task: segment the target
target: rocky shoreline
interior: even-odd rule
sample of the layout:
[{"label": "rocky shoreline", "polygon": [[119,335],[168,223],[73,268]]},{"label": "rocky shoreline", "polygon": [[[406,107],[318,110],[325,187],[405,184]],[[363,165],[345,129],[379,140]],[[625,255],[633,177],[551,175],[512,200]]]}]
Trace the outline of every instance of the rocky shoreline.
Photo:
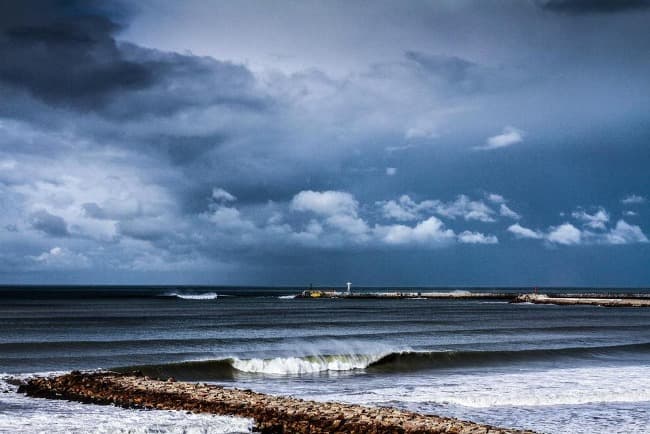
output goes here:
[{"label": "rocky shoreline", "polygon": [[33,397],[70,400],[98,404],[111,404],[128,408],[179,410],[245,417],[255,420],[255,430],[264,433],[298,433],[302,434],[349,433],[387,434],[392,433],[414,434],[437,433],[474,434],[534,434],[530,431],[507,429],[449,418],[421,414],[383,407],[370,407],[329,402],[325,403],[310,401],[289,397],[280,397],[243,390],[226,388],[217,385],[177,382],[172,378],[165,381],[146,377],[138,373],[124,374],[112,372],[96,372],[84,373],[76,371],[56,377],[34,377],[20,386],[19,391]]}]

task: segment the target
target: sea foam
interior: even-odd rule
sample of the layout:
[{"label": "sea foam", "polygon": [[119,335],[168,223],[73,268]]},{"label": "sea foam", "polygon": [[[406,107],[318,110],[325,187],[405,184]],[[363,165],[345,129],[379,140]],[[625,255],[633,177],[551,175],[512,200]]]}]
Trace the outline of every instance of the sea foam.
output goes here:
[{"label": "sea foam", "polygon": [[0,377],[0,391],[8,391],[0,394],[0,432],[14,433],[23,432],[62,434],[74,433],[79,434],[84,433],[111,434],[115,433],[144,434],[224,434],[252,433],[253,420],[244,418],[225,416],[189,414],[179,411],[151,411],[124,409],[112,406],[98,405],[85,405],[80,403],[56,400],[30,398],[16,392],[16,386],[5,382],[9,377]]},{"label": "sea foam", "polygon": [[[565,368],[539,371],[535,370],[511,373],[501,373],[479,375],[465,374],[453,374],[438,378],[421,379],[426,385],[405,384],[398,386],[380,387],[363,394],[359,394],[338,398],[353,402],[380,404],[391,402],[449,405],[449,404],[473,408],[571,406],[602,403],[633,403],[650,401],[650,366],[628,366],[623,367]],[[321,395],[318,399],[331,399]]]}]

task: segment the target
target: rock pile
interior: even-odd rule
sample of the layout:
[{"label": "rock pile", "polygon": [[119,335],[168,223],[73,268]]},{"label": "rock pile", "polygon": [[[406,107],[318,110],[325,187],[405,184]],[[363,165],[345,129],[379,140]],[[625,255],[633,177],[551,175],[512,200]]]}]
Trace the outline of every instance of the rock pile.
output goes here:
[{"label": "rock pile", "polygon": [[436,433],[481,434],[532,433],[528,431],[510,430],[448,418],[430,416],[383,407],[368,407],[330,402],[323,403],[287,397],[280,397],[214,385],[177,382],[172,378],[164,381],[143,376],[139,373],[121,374],[110,372],[82,373],[74,370],[71,374],[46,378],[38,377],[31,379],[20,387],[18,391],[34,397],[64,399],[97,404],[112,404],[128,408],[179,410],[254,418],[256,430],[263,433],[297,433],[301,434],[350,433],[384,434],[393,433],[413,434]]}]

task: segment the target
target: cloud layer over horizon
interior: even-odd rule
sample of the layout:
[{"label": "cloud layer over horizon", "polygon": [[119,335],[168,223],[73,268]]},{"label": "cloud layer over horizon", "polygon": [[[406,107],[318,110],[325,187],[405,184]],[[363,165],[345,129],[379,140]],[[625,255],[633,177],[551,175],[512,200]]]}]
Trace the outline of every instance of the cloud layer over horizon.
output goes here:
[{"label": "cloud layer over horizon", "polygon": [[650,93],[650,60],[645,42],[649,37],[650,8],[646,2],[532,1],[491,4],[462,1],[398,5],[385,0],[364,8],[355,2],[309,3],[278,2],[270,15],[264,2],[253,8],[194,0],[184,3],[146,1],[130,7],[127,3],[30,1],[0,5],[0,201],[0,283],[171,283],[272,284],[336,283],[460,285],[650,285],[649,205],[650,127],[647,98]]}]

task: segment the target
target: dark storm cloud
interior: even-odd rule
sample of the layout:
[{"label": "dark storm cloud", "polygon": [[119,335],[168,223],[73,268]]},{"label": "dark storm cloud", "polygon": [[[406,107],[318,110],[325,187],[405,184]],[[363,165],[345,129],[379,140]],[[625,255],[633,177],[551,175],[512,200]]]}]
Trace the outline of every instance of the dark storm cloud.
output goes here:
[{"label": "dark storm cloud", "polygon": [[0,51],[3,61],[0,65],[0,80],[24,90],[48,102],[66,104],[88,108],[101,104],[113,93],[125,89],[135,89],[150,85],[153,79],[152,72],[142,65],[125,60],[113,37],[119,26],[113,19],[100,13],[95,2],[23,1],[17,2],[3,2],[0,13],[3,17],[0,29]]},{"label": "dark storm cloud", "polygon": [[160,137],[153,138],[153,145],[161,152],[167,155],[172,163],[176,165],[186,165],[193,162],[202,157],[212,149],[224,143],[227,139],[224,134],[218,133],[214,134],[187,136],[164,135]]},{"label": "dark storm cloud", "polygon": [[66,237],[70,235],[65,220],[61,217],[50,213],[44,210],[40,210],[30,215],[30,222],[33,228],[43,232],[48,235],[55,237]]},{"label": "dark storm cloud", "polygon": [[119,223],[118,228],[120,234],[136,239],[148,241],[157,241],[165,238],[169,233],[173,229],[163,222],[159,222],[150,220],[127,220]]},{"label": "dark storm cloud", "polygon": [[119,98],[112,99],[103,112],[113,117],[126,118],[152,114],[158,116],[169,116],[186,109],[196,108],[219,107],[245,111],[262,111],[268,108],[269,101],[254,90],[255,80],[247,67],[226,62],[221,62],[211,58],[162,52],[157,50],[143,48],[123,42],[119,47],[124,58],[146,69],[152,78],[151,82],[134,92],[123,92]]},{"label": "dark storm cloud", "polygon": [[[117,42],[114,36],[123,26],[117,19],[124,20],[127,14],[104,9],[101,2],[66,1],[44,1],[4,2],[0,6],[0,56],[3,60],[0,64],[0,84],[24,91],[47,103],[84,111],[98,111],[103,110],[105,114],[123,118],[149,114],[168,115],[189,106],[203,106],[218,104],[256,110],[264,106],[263,102],[249,91],[253,78],[244,67],[195,56],[160,52]],[[125,11],[124,5],[120,4],[119,11]],[[137,98],[130,97],[137,92]]]},{"label": "dark storm cloud", "polygon": [[650,8],[650,0],[537,0],[536,4],[542,8],[550,11],[569,14],[614,13],[633,10]]}]

